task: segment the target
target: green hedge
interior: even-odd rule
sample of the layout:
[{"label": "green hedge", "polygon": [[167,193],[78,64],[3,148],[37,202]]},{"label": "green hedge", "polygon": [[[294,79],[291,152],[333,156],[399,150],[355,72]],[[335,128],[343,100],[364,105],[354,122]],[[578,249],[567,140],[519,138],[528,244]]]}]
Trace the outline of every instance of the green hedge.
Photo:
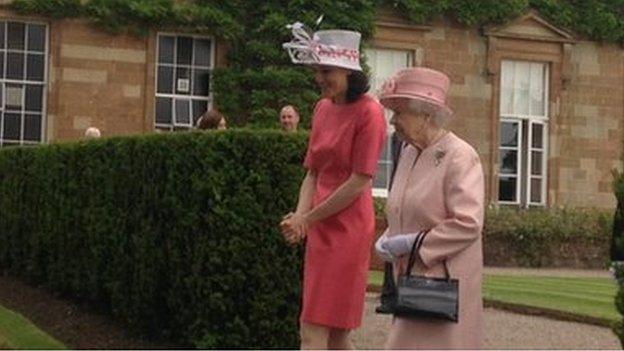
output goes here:
[{"label": "green hedge", "polygon": [[297,320],[300,296],[301,250],[284,244],[277,226],[282,215],[295,204],[298,186],[303,175],[301,164],[307,136],[267,131],[200,132],[109,139],[70,144],[0,150],[0,270],[28,279],[63,295],[98,304],[136,331],[201,348],[294,348],[298,346]]},{"label": "green hedge", "polygon": [[[509,207],[491,207],[486,209],[483,236],[484,264],[488,266],[531,267],[553,267],[586,269],[590,268],[601,269],[608,265],[609,243],[613,217],[610,211],[598,209],[548,208],[521,209]],[[375,198],[375,209],[378,220],[384,221],[385,199]],[[382,231],[386,227],[382,224],[378,230]]]},{"label": "green hedge", "polygon": [[486,212],[483,236],[485,264],[491,266],[554,267],[581,268],[603,268],[607,266],[610,235],[613,218],[610,212],[598,209],[548,208],[519,209],[513,208],[489,208]]},{"label": "green hedge", "polygon": [[193,31],[205,31],[217,36],[230,39],[248,39],[248,45],[242,49],[264,54],[257,58],[262,66],[281,60],[267,41],[274,42],[275,36],[268,36],[280,31],[282,24],[302,19],[311,24],[322,12],[330,23],[342,23],[340,27],[361,30],[367,37],[372,31],[374,12],[381,7],[391,7],[411,22],[420,24],[429,22],[444,15],[466,26],[479,26],[505,23],[517,18],[533,8],[557,25],[568,28],[593,40],[622,43],[624,39],[624,20],[622,16],[624,5],[621,0],[406,0],[347,0],[273,1],[233,0],[227,2],[216,0],[14,0],[9,7],[23,14],[36,14],[58,18],[75,17],[85,17],[104,28],[115,32],[126,30],[145,33],[149,28],[174,26]]},{"label": "green hedge", "polygon": [[[617,204],[612,229],[611,254],[611,259],[615,261],[612,265],[615,277],[617,280],[619,287],[615,300],[616,307],[619,313],[624,317],[624,227],[624,172],[620,172],[614,171],[614,176],[613,189],[617,200]],[[614,325],[613,330],[620,340],[623,348],[624,346],[624,318]]]}]

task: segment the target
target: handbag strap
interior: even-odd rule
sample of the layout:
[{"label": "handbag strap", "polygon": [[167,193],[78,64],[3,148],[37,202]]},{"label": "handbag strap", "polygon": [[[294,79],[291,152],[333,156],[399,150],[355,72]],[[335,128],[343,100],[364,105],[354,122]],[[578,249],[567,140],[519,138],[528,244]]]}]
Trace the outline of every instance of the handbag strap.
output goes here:
[{"label": "handbag strap", "polygon": [[415,253],[419,250],[422,245],[423,240],[424,242],[424,237],[428,231],[427,231],[420,236],[417,236],[415,239],[411,249],[407,267],[406,276],[410,276],[411,274],[412,269],[415,263],[416,256]]},{"label": "handbag strap", "polygon": [[[416,258],[416,254],[420,249],[423,243],[426,236],[429,232],[429,230],[425,230],[421,236],[417,236],[415,240],[410,253],[410,257],[409,257],[407,270],[405,275],[409,277],[411,274]],[[443,264],[445,272],[445,279],[450,281],[450,274],[447,265],[446,259],[444,259]]]}]

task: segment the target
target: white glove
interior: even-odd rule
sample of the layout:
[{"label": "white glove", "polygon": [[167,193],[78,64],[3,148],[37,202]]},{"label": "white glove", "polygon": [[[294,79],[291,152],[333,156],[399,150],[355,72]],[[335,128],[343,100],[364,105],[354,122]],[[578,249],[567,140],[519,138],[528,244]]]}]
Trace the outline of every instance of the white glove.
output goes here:
[{"label": "white glove", "polygon": [[609,270],[611,273],[614,279],[620,284],[624,284],[624,261],[612,261]]},{"label": "white glove", "polygon": [[395,235],[386,239],[386,240],[381,243],[382,249],[384,249],[388,252],[394,257],[398,257],[410,254],[415,240],[421,236],[421,232],[418,233],[402,234]]},{"label": "white glove", "polygon": [[398,257],[393,256],[388,250],[384,248],[384,243],[388,240],[387,235],[386,237],[387,233],[386,231],[382,236],[379,237],[375,244],[375,247],[377,255],[383,260],[387,262],[391,262],[395,261]]}]

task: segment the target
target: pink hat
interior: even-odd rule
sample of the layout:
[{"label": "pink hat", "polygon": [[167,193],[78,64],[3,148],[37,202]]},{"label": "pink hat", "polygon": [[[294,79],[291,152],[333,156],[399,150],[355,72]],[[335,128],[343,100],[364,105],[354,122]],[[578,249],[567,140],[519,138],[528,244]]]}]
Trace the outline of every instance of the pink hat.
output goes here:
[{"label": "pink hat", "polygon": [[420,67],[414,67],[401,70],[384,83],[379,94],[380,101],[385,107],[390,108],[394,105],[397,99],[402,98],[416,100],[426,103],[434,107],[441,113],[446,116],[450,116],[454,113],[447,104],[447,94],[450,87],[450,79],[443,73],[432,69]]}]

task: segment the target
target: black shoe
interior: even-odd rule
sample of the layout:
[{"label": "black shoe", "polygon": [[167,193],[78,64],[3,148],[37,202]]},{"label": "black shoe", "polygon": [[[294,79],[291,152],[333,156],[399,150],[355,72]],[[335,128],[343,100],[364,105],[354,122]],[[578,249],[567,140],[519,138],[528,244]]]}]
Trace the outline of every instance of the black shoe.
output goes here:
[{"label": "black shoe", "polygon": [[394,312],[394,308],[391,306],[382,304],[382,305],[376,307],[375,309],[375,313],[382,314],[393,314]]}]

